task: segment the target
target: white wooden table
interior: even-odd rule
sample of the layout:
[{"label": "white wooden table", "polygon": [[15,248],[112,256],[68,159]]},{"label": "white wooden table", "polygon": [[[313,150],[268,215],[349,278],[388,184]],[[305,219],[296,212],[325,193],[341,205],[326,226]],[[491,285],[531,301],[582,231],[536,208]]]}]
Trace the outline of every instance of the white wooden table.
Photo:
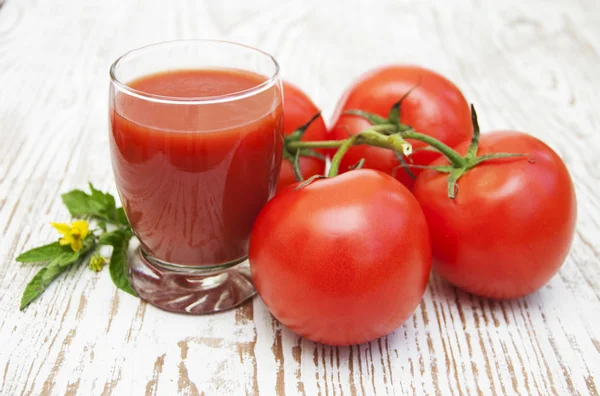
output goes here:
[{"label": "white wooden table", "polygon": [[[0,395],[68,395],[281,394],[331,395],[374,394],[498,395],[503,394],[598,394],[600,390],[600,98],[600,2],[593,0],[561,0],[381,1],[371,5],[317,1],[151,1],[7,0],[0,10]],[[58,194],[93,181],[97,186],[114,192],[107,139],[108,67],[122,52],[148,43],[183,38],[218,38],[243,42],[272,52],[282,65],[284,76],[306,90],[329,118],[342,91],[359,73],[382,63],[409,62],[431,67],[452,79],[477,106],[483,129],[516,128],[543,138],[564,157],[576,184],[580,216],[572,250],[559,274],[542,290],[520,300],[497,302],[480,299],[458,291],[433,275],[421,306],[406,324],[385,338],[355,347],[331,348],[304,340],[278,325],[258,298],[236,310],[216,315],[195,317],[166,313],[121,292],[117,292],[106,271],[96,274],[83,268],[69,271],[24,313],[18,311],[19,295],[37,268],[14,262],[17,253],[55,238],[48,222],[69,220]]]}]

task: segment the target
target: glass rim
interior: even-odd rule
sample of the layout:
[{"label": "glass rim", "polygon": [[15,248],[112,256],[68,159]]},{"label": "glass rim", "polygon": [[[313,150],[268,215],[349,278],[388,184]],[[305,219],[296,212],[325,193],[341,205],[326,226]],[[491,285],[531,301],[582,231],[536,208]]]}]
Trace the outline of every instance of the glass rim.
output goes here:
[{"label": "glass rim", "polygon": [[[187,105],[204,104],[213,104],[230,102],[250,97],[262,92],[270,88],[277,83],[279,76],[280,68],[279,64],[272,55],[264,51],[251,46],[231,41],[206,39],[188,39],[184,40],[175,40],[158,42],[129,50],[115,60],[110,67],[109,71],[111,83],[115,85],[122,91],[130,95],[140,99],[163,104],[183,104]],[[275,68],[273,73],[264,81],[250,88],[243,90],[221,95],[201,97],[182,97],[158,95],[149,93],[135,89],[129,86],[124,82],[118,79],[116,75],[117,68],[121,61],[125,60],[129,57],[143,51],[157,47],[179,45],[187,45],[190,44],[216,44],[230,46],[248,50],[261,54],[270,59]]]}]

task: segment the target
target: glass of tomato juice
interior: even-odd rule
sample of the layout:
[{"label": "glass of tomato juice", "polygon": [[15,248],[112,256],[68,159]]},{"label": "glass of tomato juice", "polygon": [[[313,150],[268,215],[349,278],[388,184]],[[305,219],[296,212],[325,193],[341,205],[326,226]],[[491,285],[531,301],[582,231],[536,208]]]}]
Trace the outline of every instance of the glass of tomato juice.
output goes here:
[{"label": "glass of tomato juice", "polygon": [[282,92],[278,65],[274,58],[265,52],[236,43],[201,40],[188,40],[154,44],[128,52],[115,61],[110,70],[110,145],[113,169],[117,187],[126,215],[140,244],[137,254],[130,260],[129,275],[133,287],[141,298],[165,310],[196,314],[210,313],[234,307],[255,294],[246,260],[250,231],[257,214],[275,192],[282,156]]}]

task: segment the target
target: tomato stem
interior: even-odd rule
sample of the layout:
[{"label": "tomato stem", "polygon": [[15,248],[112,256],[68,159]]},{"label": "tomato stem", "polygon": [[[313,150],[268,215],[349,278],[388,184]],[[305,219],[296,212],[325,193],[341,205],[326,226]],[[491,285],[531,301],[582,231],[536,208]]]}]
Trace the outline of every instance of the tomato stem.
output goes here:
[{"label": "tomato stem", "polygon": [[477,157],[466,165],[466,169],[468,170],[484,162],[491,160],[498,159],[512,158],[519,157],[529,157],[529,154],[519,153],[495,153],[491,154],[487,154]]},{"label": "tomato stem", "polygon": [[303,136],[306,131],[310,126],[313,122],[321,116],[321,111],[319,111],[314,115],[304,124],[299,127],[292,133],[288,136],[286,138],[287,140],[294,141],[300,140]]},{"label": "tomato stem", "polygon": [[311,183],[315,180],[323,178],[325,178],[325,176],[317,174],[316,174],[303,181],[302,183],[294,188],[294,191],[301,189],[305,187]]},{"label": "tomato stem", "polygon": [[[340,148],[350,141],[355,145],[365,144],[378,147],[394,150],[408,157],[412,152],[412,146],[403,138],[403,134],[397,133],[386,135],[378,132],[377,129],[386,129],[384,128],[375,128],[378,126],[373,126],[367,130],[343,140],[315,141],[306,142],[304,141],[296,141],[286,142],[286,148],[290,151],[300,150],[310,148]],[[417,134],[427,138],[425,135]]]},{"label": "tomato stem", "polygon": [[297,150],[293,161],[292,166],[296,180],[299,181],[303,181],[304,179],[300,169],[299,163],[300,151],[301,150]]},{"label": "tomato stem", "polygon": [[378,132],[396,132],[396,128],[394,124],[388,123],[384,123],[386,124],[381,124],[373,125],[368,129],[370,130]]},{"label": "tomato stem", "polygon": [[[354,139],[353,144],[357,145],[366,144],[378,147],[391,149],[408,157],[412,152],[412,146],[405,139],[419,140],[433,147],[447,157],[454,167],[461,167],[465,165],[464,159],[454,150],[442,142],[432,137],[417,132],[411,129],[403,132],[394,133],[387,135],[378,132],[389,130],[392,124],[382,124],[380,125],[373,125],[369,129],[353,136],[359,136],[359,139]],[[310,142],[300,141],[289,141],[285,143],[288,150],[293,151],[300,149],[313,148],[339,148],[350,138],[343,140],[315,141]]]},{"label": "tomato stem", "polygon": [[457,182],[460,177],[466,172],[466,168],[458,168],[449,173],[448,177],[447,190],[448,197],[452,199],[455,199],[457,194],[458,194],[458,187]]},{"label": "tomato stem", "polygon": [[361,144],[363,143],[374,146],[394,150],[406,156],[410,155],[412,152],[412,145],[405,140],[401,134],[397,133],[388,135],[384,135],[370,129],[355,135],[360,137]]},{"label": "tomato stem", "polygon": [[298,181],[303,181],[304,179],[299,166],[299,157],[302,156],[318,158],[323,161],[325,161],[325,157],[321,154],[309,148],[299,149],[294,152],[289,150],[288,145],[291,142],[299,141],[304,135],[304,134],[311,124],[321,116],[321,110],[314,115],[304,124],[299,127],[291,134],[283,137],[284,146],[283,151],[283,159],[290,162],[296,179]]},{"label": "tomato stem", "polygon": [[301,149],[297,151],[299,151],[299,155],[302,157],[309,157],[316,158],[322,161],[325,161],[326,159],[324,155],[311,149]]},{"label": "tomato stem", "polygon": [[286,147],[291,151],[308,148],[339,148],[343,144],[345,140],[330,140],[328,141],[292,141],[286,143]]},{"label": "tomato stem", "polygon": [[359,137],[360,134],[351,137],[342,141],[342,144],[336,152],[332,160],[330,169],[328,173],[327,177],[331,178],[337,176],[339,169],[340,163],[343,157],[350,148]]},{"label": "tomato stem", "polygon": [[405,99],[409,96],[412,91],[418,87],[421,83],[421,79],[419,77],[419,82],[412,87],[392,106],[390,111],[388,114],[388,120],[395,125],[401,125],[401,106]]},{"label": "tomato stem", "polygon": [[[411,126],[400,123],[400,105],[407,95],[404,95],[393,107],[387,120],[377,115],[357,110],[350,110],[344,113],[363,117],[373,124],[366,130],[343,140],[319,141],[312,142],[286,141],[286,149],[291,152],[319,148],[339,148],[332,160],[331,167],[327,177],[333,177],[338,174],[341,161],[351,146],[363,144],[394,150],[401,166],[411,175],[410,168],[434,169],[448,174],[447,192],[449,198],[454,199],[458,192],[457,182],[467,171],[483,162],[498,159],[529,156],[528,154],[516,153],[497,153],[478,156],[480,130],[475,109],[471,104],[471,114],[473,125],[473,135],[465,157],[444,143],[430,136],[417,132]],[[417,140],[425,143],[446,157],[451,165],[447,166],[438,166],[432,167],[407,164],[402,155],[409,156],[412,152],[412,146],[405,139]]]},{"label": "tomato stem", "polygon": [[467,153],[464,159],[468,162],[476,158],[477,156],[479,142],[480,136],[480,129],[477,118],[477,115],[473,104],[471,104],[471,114],[472,124],[474,129],[470,145],[469,145]]},{"label": "tomato stem", "polygon": [[402,138],[418,140],[428,144],[436,149],[446,157],[450,161],[453,166],[458,168],[464,166],[465,162],[462,156],[453,149],[448,146],[442,142],[430,136],[419,133],[413,130],[408,131],[399,133],[404,137]]},{"label": "tomato stem", "polygon": [[392,176],[396,178],[396,172],[398,168],[401,168],[408,174],[411,179],[416,180],[417,176],[413,173],[403,155],[395,151],[394,152],[394,153],[399,162],[400,165],[394,168],[392,172]]},{"label": "tomato stem", "polygon": [[387,124],[388,122],[387,118],[382,117],[377,114],[371,113],[365,111],[359,110],[348,110],[344,112],[344,114],[349,115],[353,115],[361,117],[365,119],[374,125]]},{"label": "tomato stem", "polygon": [[352,170],[357,170],[362,169],[363,165],[364,167],[365,159],[363,158],[361,158],[357,164],[348,167],[350,168],[347,169]]}]

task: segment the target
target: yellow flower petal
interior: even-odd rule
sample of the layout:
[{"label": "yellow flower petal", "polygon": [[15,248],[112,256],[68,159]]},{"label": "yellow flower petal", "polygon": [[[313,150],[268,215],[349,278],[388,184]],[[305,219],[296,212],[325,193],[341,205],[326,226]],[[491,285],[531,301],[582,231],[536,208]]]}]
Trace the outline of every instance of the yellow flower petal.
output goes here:
[{"label": "yellow flower petal", "polygon": [[60,234],[64,235],[68,235],[71,231],[71,226],[65,223],[56,223],[52,222],[50,223]]},{"label": "yellow flower petal", "polygon": [[64,246],[66,245],[70,245],[73,251],[77,252],[81,249],[83,244],[82,241],[86,238],[89,233],[89,225],[87,221],[83,220],[77,220],[70,225],[63,223],[50,223],[63,237],[59,241],[60,245]]},{"label": "yellow flower petal", "polygon": [[72,237],[68,236],[65,236],[59,240],[59,244],[62,246],[69,245],[71,244],[73,240]]},{"label": "yellow flower petal", "polygon": [[89,225],[87,221],[83,220],[78,220],[72,223],[72,229],[74,230],[78,230],[81,239],[85,239],[89,232]]},{"label": "yellow flower petal", "polygon": [[82,241],[79,239],[74,239],[72,243],[71,242],[71,247],[74,252],[78,252],[82,247]]}]

